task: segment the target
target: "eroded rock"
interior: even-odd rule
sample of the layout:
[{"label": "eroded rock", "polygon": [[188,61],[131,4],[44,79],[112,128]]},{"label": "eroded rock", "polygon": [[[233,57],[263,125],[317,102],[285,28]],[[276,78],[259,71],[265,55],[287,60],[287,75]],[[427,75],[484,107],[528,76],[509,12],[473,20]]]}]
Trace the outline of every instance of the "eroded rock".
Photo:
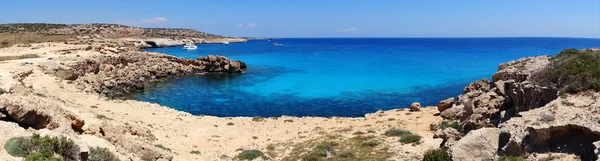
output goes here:
[{"label": "eroded rock", "polygon": [[452,156],[453,160],[493,160],[497,159],[497,152],[500,134],[500,130],[496,128],[482,128],[480,129],[471,131],[464,137],[458,141],[449,149]]},{"label": "eroded rock", "polygon": [[438,111],[442,112],[452,107],[454,103],[454,97],[453,97],[440,101],[437,105],[437,107]]},{"label": "eroded rock", "polygon": [[412,103],[410,107],[410,111],[420,111],[421,106],[419,102],[415,102],[413,103]]}]

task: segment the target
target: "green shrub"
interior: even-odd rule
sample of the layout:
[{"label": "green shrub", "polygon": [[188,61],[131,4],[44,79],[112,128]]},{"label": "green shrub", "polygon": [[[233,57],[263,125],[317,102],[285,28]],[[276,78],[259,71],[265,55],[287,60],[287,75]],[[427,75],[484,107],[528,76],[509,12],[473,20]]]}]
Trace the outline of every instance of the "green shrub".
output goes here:
[{"label": "green shrub", "polygon": [[23,137],[16,137],[8,140],[4,145],[4,149],[11,155],[17,157],[23,157],[27,156],[30,152],[32,148],[32,146],[30,142],[29,143],[29,138]]},{"label": "green shrub", "polygon": [[440,124],[440,128],[442,129],[451,128],[455,129],[460,132],[461,126],[459,123],[460,122],[454,121],[452,123],[448,124],[447,122],[443,122]]},{"label": "green shrub", "polygon": [[2,41],[0,44],[3,45],[8,45],[10,43],[7,41]]},{"label": "green shrub", "polygon": [[189,153],[199,155],[201,154],[201,152],[197,150],[194,150]]},{"label": "green shrub", "polygon": [[171,150],[171,149],[164,146],[160,144],[155,144],[155,147],[165,150],[170,152]]},{"label": "green shrub", "polygon": [[116,156],[106,148],[100,147],[92,147],[90,150],[89,157],[89,161],[120,161],[117,156]]},{"label": "green shrub", "polygon": [[412,134],[411,132],[405,130],[391,129],[387,131],[383,134],[385,135],[388,136],[402,136]]},{"label": "green shrub", "polygon": [[521,158],[523,157],[518,157],[506,155],[502,156],[497,160],[500,161],[526,161],[528,160]]},{"label": "green shrub", "polygon": [[259,116],[256,116],[252,118],[252,121],[259,122],[260,121],[264,121],[264,118]]},{"label": "green shrub", "polygon": [[353,151],[343,151],[345,152],[341,152],[338,156],[341,158],[347,159],[350,158],[355,158],[355,155]]},{"label": "green shrub", "polygon": [[24,161],[60,161],[62,160],[53,156],[47,156],[41,153],[32,153],[25,157]]},{"label": "green shrub", "polygon": [[357,131],[352,134],[354,135],[361,135],[365,134],[365,133],[361,131]]},{"label": "green shrub", "polygon": [[26,161],[47,161],[62,160],[55,156],[60,156],[64,160],[73,160],[79,149],[75,145],[73,141],[64,137],[64,136],[59,137],[41,136],[37,134],[33,134],[30,138],[22,137],[18,137],[9,139],[5,144],[4,147],[8,153],[14,156],[21,157],[25,157]]},{"label": "green shrub", "polygon": [[230,122],[226,124],[229,126],[233,126],[235,124],[231,122]]},{"label": "green shrub", "polygon": [[372,140],[367,140],[369,141],[365,141],[361,143],[361,146],[364,147],[375,147],[380,144],[378,141]]},{"label": "green shrub", "polygon": [[422,137],[418,135],[414,134],[407,134],[409,135],[404,135],[400,140],[400,142],[407,144],[410,143],[416,143],[418,144]]},{"label": "green shrub", "polygon": [[438,149],[434,150],[429,150],[425,152],[423,159],[423,161],[452,161],[452,159],[449,154],[445,151],[441,149]]},{"label": "green shrub", "polygon": [[238,159],[243,160],[253,160],[259,157],[265,157],[264,153],[258,150],[248,150],[241,152],[237,157]]},{"label": "green shrub", "polygon": [[568,93],[577,93],[581,91],[592,90],[600,91],[600,52],[588,50],[581,51],[576,49],[565,49],[551,59],[549,66],[542,70],[532,75],[532,79],[535,84],[543,86],[555,87],[561,90],[561,92]]}]

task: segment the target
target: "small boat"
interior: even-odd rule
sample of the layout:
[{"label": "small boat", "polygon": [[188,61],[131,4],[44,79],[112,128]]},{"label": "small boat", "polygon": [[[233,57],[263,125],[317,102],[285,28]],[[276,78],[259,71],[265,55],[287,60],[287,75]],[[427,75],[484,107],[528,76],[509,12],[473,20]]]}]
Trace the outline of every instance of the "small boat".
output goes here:
[{"label": "small boat", "polygon": [[188,43],[184,45],[183,48],[185,50],[196,50],[197,48],[197,46],[192,43]]},{"label": "small boat", "polygon": [[277,43],[273,43],[273,46],[283,46],[283,44]]},{"label": "small boat", "polygon": [[222,44],[231,44],[229,42],[225,41],[223,41]]}]

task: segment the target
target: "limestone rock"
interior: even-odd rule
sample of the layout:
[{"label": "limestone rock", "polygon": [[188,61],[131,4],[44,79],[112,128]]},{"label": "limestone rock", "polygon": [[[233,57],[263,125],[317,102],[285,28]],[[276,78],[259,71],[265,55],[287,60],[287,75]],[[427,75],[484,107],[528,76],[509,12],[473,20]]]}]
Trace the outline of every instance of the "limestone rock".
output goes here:
[{"label": "limestone rock", "polygon": [[461,118],[461,115],[464,109],[464,105],[456,105],[452,107],[447,109],[440,113],[440,116],[445,119],[450,120],[457,120]]},{"label": "limestone rock", "polygon": [[595,160],[599,158],[594,151],[598,148],[594,143],[600,141],[600,102],[600,93],[593,92],[574,95],[570,95],[554,100],[542,107],[518,113],[522,117],[514,117],[507,121],[500,124],[499,127],[502,133],[499,154],[527,157],[540,151],[549,152],[569,153],[577,155],[582,160]]},{"label": "limestone rock", "polygon": [[246,64],[240,61],[234,61],[222,56],[216,56],[210,55],[205,58],[199,58],[195,60],[179,58],[162,54],[143,52],[123,52],[116,55],[97,56],[92,59],[85,59],[63,67],[52,69],[56,76],[60,77],[66,80],[74,80],[80,89],[86,89],[87,92],[97,93],[110,98],[115,98],[120,97],[135,91],[143,89],[146,83],[158,81],[162,79],[180,76],[210,73],[242,73],[247,68]]},{"label": "limestone rock", "polygon": [[413,103],[412,103],[410,107],[410,111],[420,111],[421,106],[419,102],[415,102]]},{"label": "limestone rock", "polygon": [[438,111],[442,112],[452,107],[454,103],[454,97],[453,97],[440,101],[437,105]]},{"label": "limestone rock", "polygon": [[509,107],[515,108],[516,112],[525,111],[535,108],[541,107],[551,101],[556,99],[558,96],[558,88],[545,87],[534,85],[527,81],[524,82],[516,83],[510,83],[506,84],[505,88],[507,100],[506,101]]},{"label": "limestone rock", "polygon": [[500,130],[496,128],[482,128],[470,132],[464,137],[453,145],[450,150],[453,160],[493,160],[497,159],[497,152],[500,135]]},{"label": "limestone rock", "polygon": [[539,56],[537,57],[530,57],[524,58],[517,60],[512,61],[498,65],[498,72],[492,76],[494,82],[506,80],[514,80],[517,82],[521,82],[527,80],[531,74],[542,69],[547,66],[550,62],[550,56]]},{"label": "limestone rock", "polygon": [[56,76],[65,80],[76,80],[79,76],[79,75],[75,73],[75,72],[71,70],[62,69],[55,72],[55,74]]},{"label": "limestone rock", "polygon": [[83,126],[83,121],[76,119],[70,120],[67,118],[78,118],[72,113],[66,111],[54,102],[51,101],[45,98],[37,97],[32,95],[24,96],[9,94],[11,95],[0,95],[0,113],[4,114],[15,122],[21,125],[31,127],[35,129],[45,129],[61,131],[69,133],[73,133],[73,124]]}]

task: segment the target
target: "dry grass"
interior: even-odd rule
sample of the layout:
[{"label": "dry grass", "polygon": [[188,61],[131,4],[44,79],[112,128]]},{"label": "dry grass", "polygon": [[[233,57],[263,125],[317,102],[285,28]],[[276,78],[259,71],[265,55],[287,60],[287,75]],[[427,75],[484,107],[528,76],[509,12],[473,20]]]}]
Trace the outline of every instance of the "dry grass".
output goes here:
[{"label": "dry grass", "polygon": [[15,44],[29,43],[46,42],[55,42],[64,41],[70,38],[74,38],[76,36],[70,35],[45,35],[33,33],[13,33],[9,34],[0,34],[0,47],[6,47],[11,46]]},{"label": "dry grass", "polygon": [[336,161],[359,160],[388,160],[394,153],[389,151],[389,147],[381,139],[374,136],[357,136],[350,138],[345,138],[338,136],[327,136],[314,139],[299,143],[286,148],[291,148],[290,154],[280,160],[287,161],[296,161],[300,160],[305,161]]}]

